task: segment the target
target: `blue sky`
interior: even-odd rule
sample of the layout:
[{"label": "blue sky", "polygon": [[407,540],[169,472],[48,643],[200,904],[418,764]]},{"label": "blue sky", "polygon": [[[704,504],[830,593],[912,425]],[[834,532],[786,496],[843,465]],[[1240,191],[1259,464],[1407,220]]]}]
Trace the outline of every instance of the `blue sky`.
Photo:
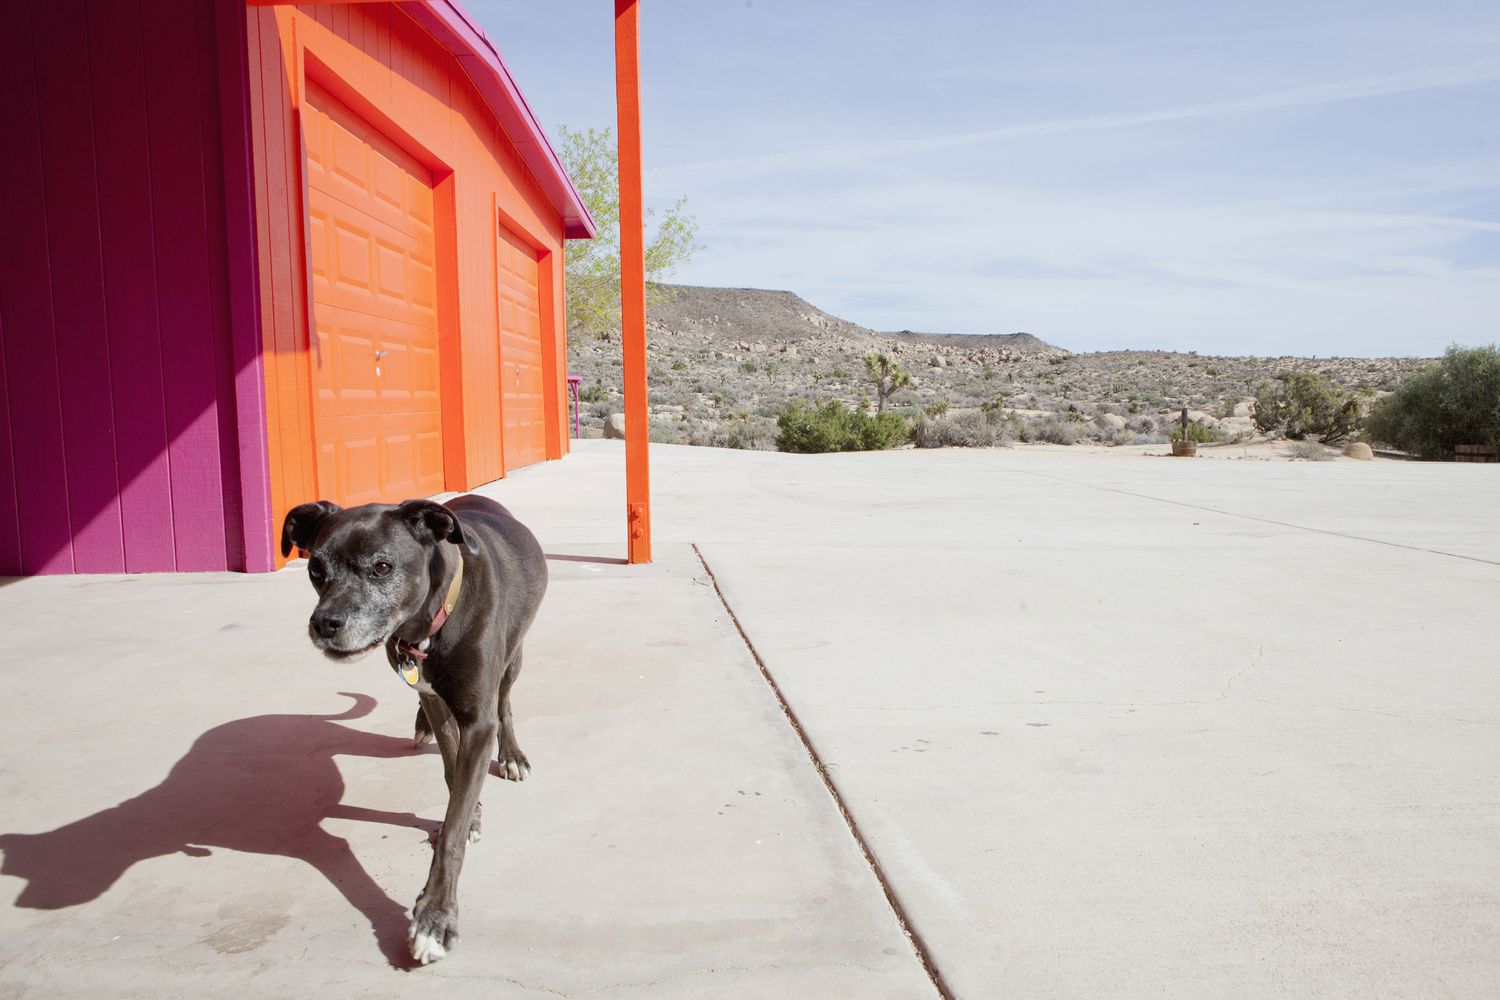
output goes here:
[{"label": "blue sky", "polygon": [[[872,0],[642,0],[646,200],[660,206],[686,194],[704,249],[673,278],[686,283],[792,289],[825,310],[875,328],[971,333],[1027,331],[1072,350],[1163,348],[1239,354],[1433,355],[1448,345],[1500,341],[1500,3],[1270,2],[1247,4],[1076,2],[1021,3]],[[546,127],[613,127],[612,5],[606,0],[468,0]]]}]

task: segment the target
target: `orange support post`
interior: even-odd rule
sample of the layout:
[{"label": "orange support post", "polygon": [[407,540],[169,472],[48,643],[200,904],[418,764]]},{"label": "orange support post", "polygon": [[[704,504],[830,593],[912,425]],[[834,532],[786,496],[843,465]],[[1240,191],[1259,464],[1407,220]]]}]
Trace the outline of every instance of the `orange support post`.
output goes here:
[{"label": "orange support post", "polygon": [[620,235],[624,409],[625,425],[628,562],[632,564],[651,562],[651,539],[649,481],[649,411],[647,387],[641,145],[639,85],[639,15],[637,0],[615,0],[615,34],[618,134],[619,225]]}]

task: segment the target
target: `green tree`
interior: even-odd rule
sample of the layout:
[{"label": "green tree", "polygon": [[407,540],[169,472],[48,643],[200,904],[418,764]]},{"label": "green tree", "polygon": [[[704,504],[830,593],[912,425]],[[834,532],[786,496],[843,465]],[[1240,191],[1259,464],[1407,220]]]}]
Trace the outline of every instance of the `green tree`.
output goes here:
[{"label": "green tree", "polygon": [[1500,351],[1494,345],[1465,349],[1452,345],[1440,361],[1407,377],[1391,395],[1374,404],[1365,427],[1365,437],[1427,459],[1452,459],[1455,444],[1483,444],[1500,451]]},{"label": "green tree", "polygon": [[[618,164],[615,145],[610,130],[559,128],[559,156],[596,223],[598,234],[591,240],[568,240],[565,251],[566,289],[569,330],[603,337],[620,328],[620,246]],[[647,240],[644,254],[648,304],[661,300],[665,292],[657,283],[677,267],[689,261],[696,250],[697,221],[685,211],[686,198],[680,198],[662,216],[652,235],[650,224],[655,210],[647,210]]]},{"label": "green tree", "polygon": [[1299,440],[1312,435],[1324,443],[1333,444],[1354,432],[1360,424],[1361,410],[1359,399],[1324,376],[1306,371],[1279,374],[1275,382],[1262,383],[1257,389],[1255,423],[1262,432],[1278,431],[1290,439]]},{"label": "green tree", "polygon": [[863,361],[867,375],[875,385],[877,393],[877,414],[883,414],[888,397],[911,384],[911,375],[884,353],[873,353],[864,356]]}]

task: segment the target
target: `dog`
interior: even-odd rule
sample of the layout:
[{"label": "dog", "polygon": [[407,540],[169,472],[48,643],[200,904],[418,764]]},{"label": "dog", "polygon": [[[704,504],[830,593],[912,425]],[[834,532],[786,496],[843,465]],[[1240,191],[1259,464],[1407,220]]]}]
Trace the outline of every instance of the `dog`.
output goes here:
[{"label": "dog", "polygon": [[436,842],[427,881],[414,906],[407,939],[413,960],[422,965],[443,958],[457,942],[457,886],[467,844],[480,837],[480,790],[496,747],[502,775],[520,781],[531,769],[518,745],[509,694],[522,665],[522,644],[546,591],[548,574],[544,554],[534,535],[499,503],[468,494],[443,504],[425,500],[344,508],[325,501],[302,504],[286,514],[280,543],[285,557],[296,547],[308,553],[308,573],[319,599],[307,625],[310,641],[334,662],[356,660],[383,646],[394,670],[419,693],[421,713],[439,743],[449,795],[445,820]]}]

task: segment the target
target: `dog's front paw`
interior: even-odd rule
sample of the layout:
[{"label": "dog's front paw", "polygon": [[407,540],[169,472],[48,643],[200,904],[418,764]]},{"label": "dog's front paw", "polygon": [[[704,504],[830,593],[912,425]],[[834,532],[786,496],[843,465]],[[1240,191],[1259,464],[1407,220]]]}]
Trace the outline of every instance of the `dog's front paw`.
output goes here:
[{"label": "dog's front paw", "polygon": [[422,707],[419,705],[416,715],[414,725],[413,748],[419,748],[433,739],[433,733]]},{"label": "dog's front paw", "polygon": [[408,940],[413,960],[423,965],[442,959],[456,945],[458,938],[456,914],[434,908],[424,909],[419,898],[416,914],[409,928]]},{"label": "dog's front paw", "polygon": [[526,780],[532,770],[526,755],[512,742],[507,745],[502,743],[498,760],[498,775],[506,780],[519,782]]}]

